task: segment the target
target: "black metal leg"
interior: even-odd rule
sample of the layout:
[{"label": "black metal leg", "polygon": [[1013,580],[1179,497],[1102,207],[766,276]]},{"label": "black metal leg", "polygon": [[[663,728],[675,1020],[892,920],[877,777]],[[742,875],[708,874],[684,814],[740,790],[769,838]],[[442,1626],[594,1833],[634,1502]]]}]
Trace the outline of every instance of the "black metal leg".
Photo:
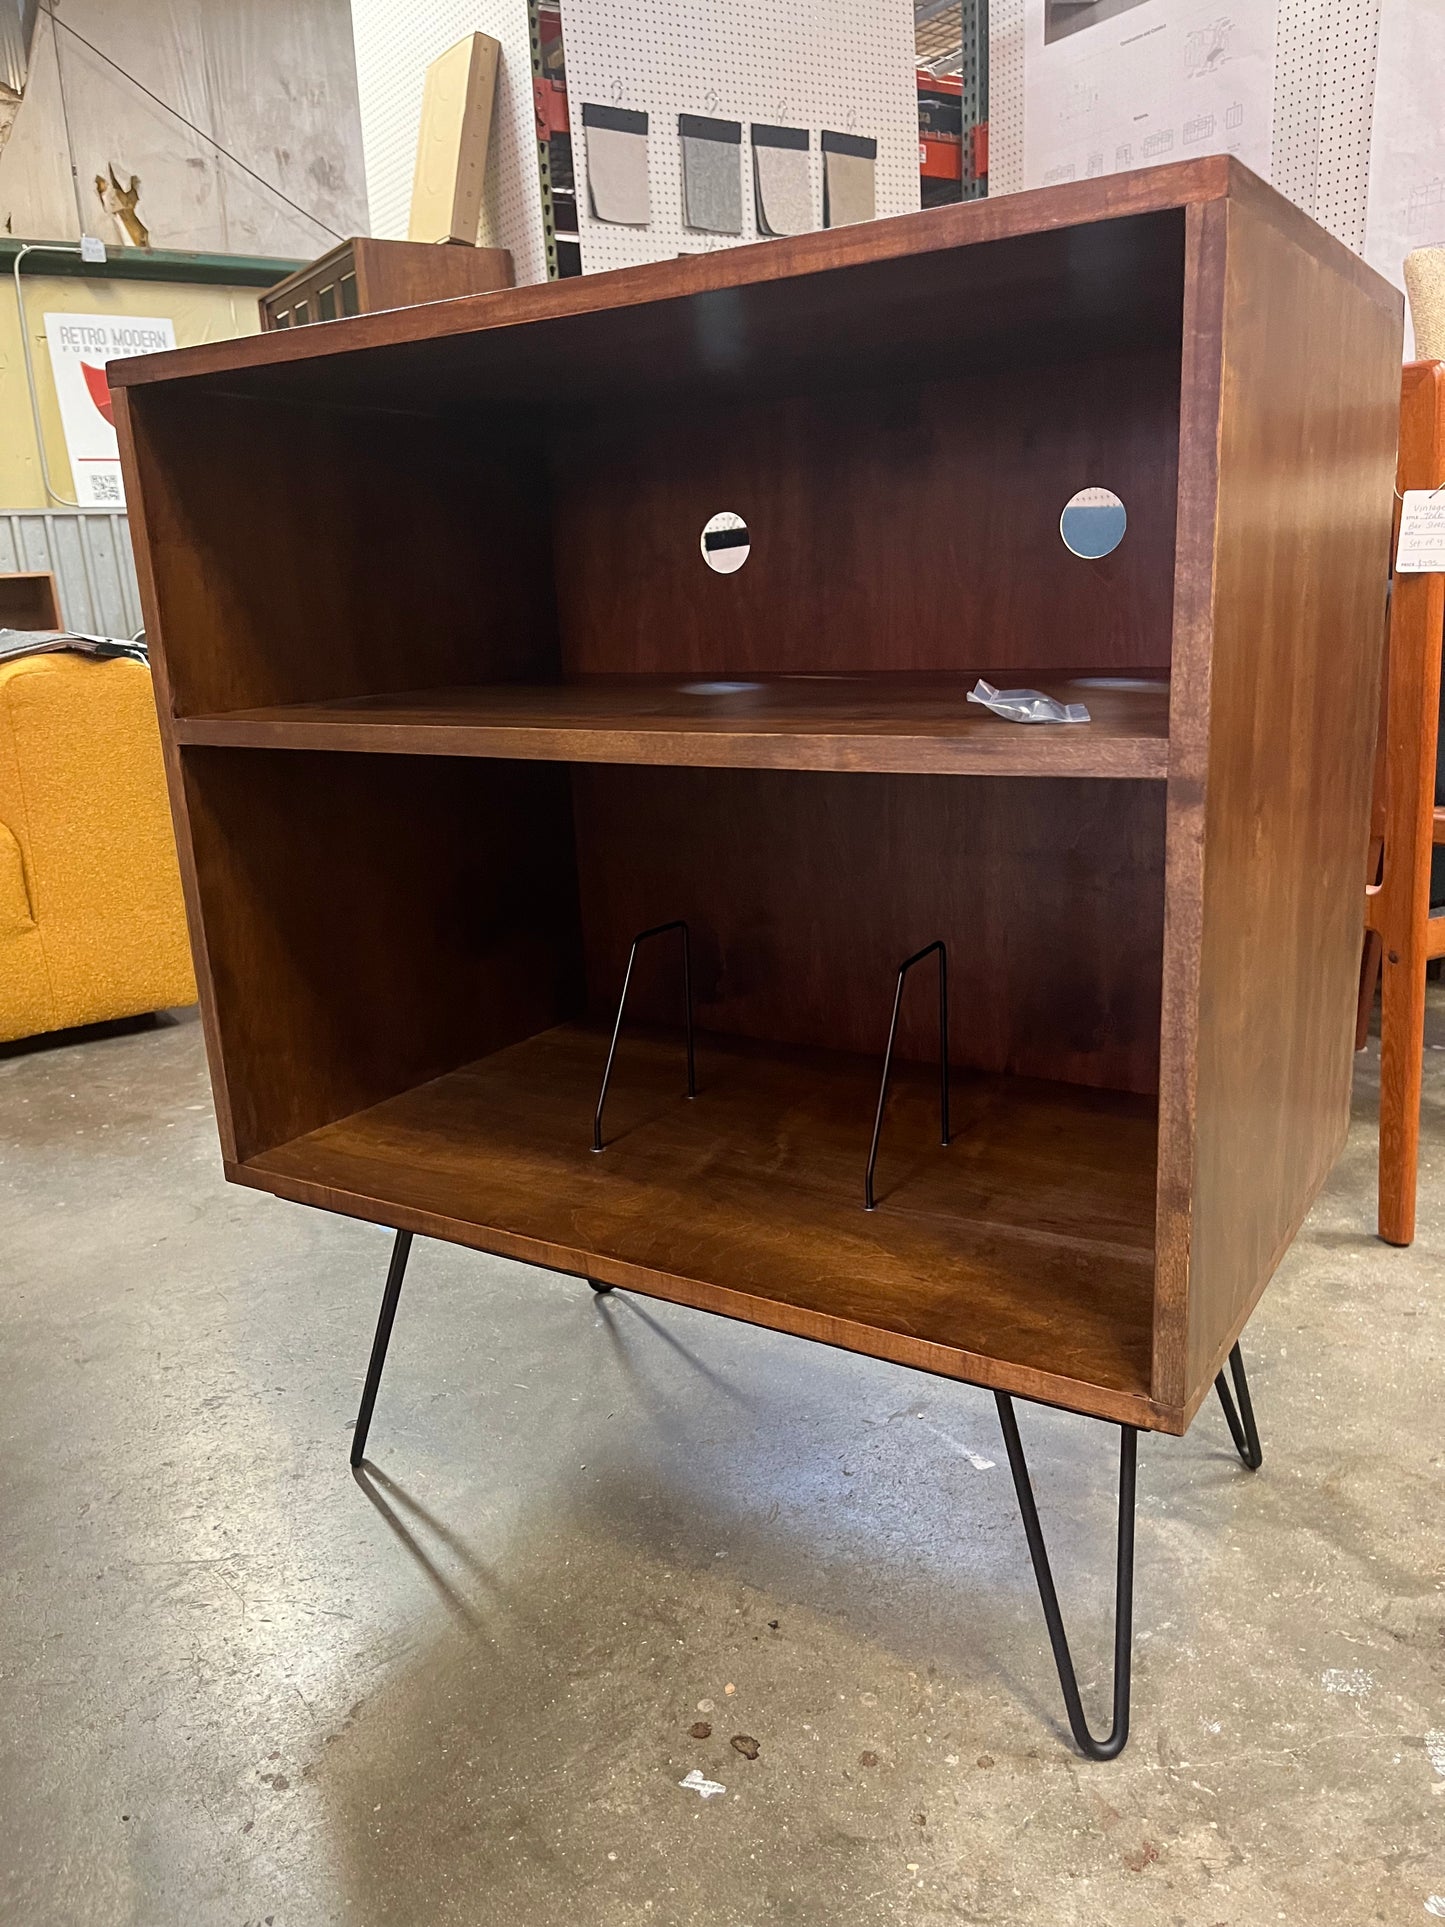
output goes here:
[{"label": "black metal leg", "polygon": [[[1262,1450],[1240,1347],[1237,1343],[1229,1354],[1229,1364],[1234,1383],[1235,1398],[1231,1397],[1229,1386],[1222,1371],[1216,1376],[1215,1385],[1232,1439],[1239,1456],[1248,1469],[1257,1471],[1262,1463]],[[1236,1411],[1235,1397],[1239,1403]]]},{"label": "black metal leg", "polygon": [[604,1283],[588,1278],[587,1282],[595,1294],[602,1295],[610,1293],[613,1288],[610,1284]]},{"label": "black metal leg", "polygon": [[1121,1754],[1128,1737],[1130,1703],[1137,1429],[1127,1425],[1120,1426],[1121,1442],[1112,1726],[1106,1738],[1096,1741],[1087,1725],[1010,1395],[995,1392],[998,1412],[1071,1730],[1084,1755],[1103,1762]]},{"label": "black metal leg", "polygon": [[362,1464],[373,1411],[412,1241],[412,1233],[398,1230],[396,1234],[370,1360],[350,1450],[350,1462],[353,1468]]}]

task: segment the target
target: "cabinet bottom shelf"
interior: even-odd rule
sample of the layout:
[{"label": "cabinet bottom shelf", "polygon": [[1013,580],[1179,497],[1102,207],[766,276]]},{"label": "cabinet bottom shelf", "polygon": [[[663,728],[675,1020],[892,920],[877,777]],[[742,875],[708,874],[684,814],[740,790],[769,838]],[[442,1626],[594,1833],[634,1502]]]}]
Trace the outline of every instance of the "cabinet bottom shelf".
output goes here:
[{"label": "cabinet bottom shelf", "polygon": [[698,1041],[698,1097],[687,1100],[681,1037],[624,1031],[607,1104],[605,1151],[591,1151],[591,1122],[608,1041],[601,1027],[568,1023],[229,1168],[230,1177],[281,1196],[445,1239],[943,1374],[1143,1426],[1180,1429],[1149,1397],[1153,1305],[1156,1126],[1153,1099],[1061,1084],[960,1072],[954,1075],[952,1144],[938,1144],[936,1072],[897,1065],[878,1167],[878,1210],[863,1211],[862,1186],[879,1071],[876,1059],[703,1034]]}]

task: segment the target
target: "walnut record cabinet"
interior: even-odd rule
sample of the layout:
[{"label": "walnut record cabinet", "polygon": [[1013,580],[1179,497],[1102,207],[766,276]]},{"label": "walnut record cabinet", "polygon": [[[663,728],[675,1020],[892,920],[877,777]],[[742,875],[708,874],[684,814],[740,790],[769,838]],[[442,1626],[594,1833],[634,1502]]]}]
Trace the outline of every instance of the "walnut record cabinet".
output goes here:
[{"label": "walnut record cabinet", "polygon": [[[1073,1731],[1084,1752],[1109,1758],[1127,1737],[1136,1447],[1140,1429],[1181,1435],[1216,1383],[1241,1457],[1260,1461],[1238,1340],[1345,1137],[1398,398],[1402,302],[1359,260],[1235,162],[1213,158],[661,264],[124,361],[112,374],[227,1176],[284,1197],[389,1225],[397,1235],[352,1455],[360,1462],[412,1235],[434,1236],[989,1387],[995,1394]],[[1086,1726],[1014,1415],[1015,1395],[1116,1423],[1121,1436],[1114,1725],[1100,1740]],[[1089,725],[1018,727],[963,700],[978,674],[1087,702]],[[1060,540],[1060,511],[1080,489],[1113,490],[1128,514],[1123,541],[1090,560]]]}]

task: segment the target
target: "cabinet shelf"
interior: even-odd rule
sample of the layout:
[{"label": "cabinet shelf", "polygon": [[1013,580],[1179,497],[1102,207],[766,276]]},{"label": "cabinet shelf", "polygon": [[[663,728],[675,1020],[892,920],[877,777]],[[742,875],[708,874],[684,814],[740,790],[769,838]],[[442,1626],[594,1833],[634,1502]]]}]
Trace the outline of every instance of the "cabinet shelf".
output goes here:
[{"label": "cabinet shelf", "polygon": [[591,1152],[591,1117],[606,1051],[606,1029],[581,1022],[559,1026],[232,1167],[229,1175],[301,1202],[322,1205],[945,1374],[1156,1425],[1149,1399],[1154,1264],[1155,1108],[1153,1099],[1038,1080],[960,1073],[955,1082],[953,1143],[938,1145],[936,1076],[924,1066],[899,1066],[878,1177],[879,1210],[862,1210],[862,1176],[877,1085],[877,1059],[704,1034],[698,1041],[698,1098],[685,1099],[680,1038],[655,1031],[626,1033],[608,1100],[608,1148]]},{"label": "cabinet shelf", "polygon": [[[175,734],[183,744],[603,763],[881,772],[1165,778],[1168,760],[1168,682],[1131,677],[1113,688],[1051,672],[984,671],[949,677],[904,675],[598,676],[561,684],[458,686],[345,700],[253,708],[177,720]],[[1062,700],[1085,701],[1093,718],[1088,725],[1027,727],[1009,723],[965,700],[979,673],[1014,686],[1038,687]]]}]

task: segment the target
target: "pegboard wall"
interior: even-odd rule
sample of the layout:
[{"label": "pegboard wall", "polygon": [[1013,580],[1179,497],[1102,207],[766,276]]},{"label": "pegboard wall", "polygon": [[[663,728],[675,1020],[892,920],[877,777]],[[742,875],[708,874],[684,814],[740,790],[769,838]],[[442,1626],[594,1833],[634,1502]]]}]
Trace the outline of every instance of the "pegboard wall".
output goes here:
[{"label": "pegboard wall", "polygon": [[1024,59],[1025,29],[1024,0],[989,0],[988,81],[989,123],[989,196],[1024,189]]},{"label": "pegboard wall", "polygon": [[547,246],[532,93],[532,23],[527,0],[412,0],[400,7],[392,0],[353,0],[352,8],[364,150],[373,235],[384,238],[406,238],[426,64],[470,32],[491,34],[501,44],[479,243],[510,248],[519,285],[547,279]]},{"label": "pegboard wall", "polygon": [[1350,246],[1363,249],[1381,0],[1288,0],[1280,9],[1276,48],[1275,110],[1272,173],[1275,186]]},{"label": "pegboard wall", "polygon": [[[1280,0],[1277,20],[1271,177],[1276,187],[1356,250],[1364,246],[1371,132],[1381,0]],[[1025,0],[990,0],[990,194],[1015,191],[1029,185],[1024,169],[1025,71]]]},{"label": "pegboard wall", "polygon": [[[822,167],[819,138],[823,129],[877,139],[876,210],[879,217],[917,210],[921,202],[912,0],[812,0],[783,8],[769,0],[563,0],[562,19],[578,199],[579,240],[584,271],[593,272],[758,240],[753,194],[750,122],[807,128],[815,225],[822,226]],[[646,228],[611,225],[592,218],[587,198],[584,102],[647,112],[651,218]],[[735,237],[693,231],[683,224],[681,147],[676,124],[680,112],[742,122],[743,232]]]}]

